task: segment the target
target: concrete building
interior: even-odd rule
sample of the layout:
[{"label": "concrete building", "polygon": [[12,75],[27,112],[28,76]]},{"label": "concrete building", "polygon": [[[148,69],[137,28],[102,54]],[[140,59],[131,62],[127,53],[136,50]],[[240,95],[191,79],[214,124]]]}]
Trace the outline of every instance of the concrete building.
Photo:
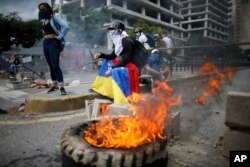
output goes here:
[{"label": "concrete building", "polygon": [[[236,11],[235,24],[235,41],[238,42],[250,42],[250,18],[250,0],[235,0]],[[243,49],[250,49],[250,47],[249,45],[245,45],[240,47]]]},{"label": "concrete building", "polygon": [[[81,6],[79,7],[84,7],[88,8],[92,7],[97,8],[101,6],[107,6],[111,10],[112,16],[110,21],[118,19],[124,21],[126,28],[131,29],[133,24],[138,19],[142,19],[151,24],[157,25],[168,31],[176,41],[176,42],[180,41],[184,41],[183,36],[185,30],[182,27],[181,20],[184,18],[181,14],[181,9],[182,5],[179,1],[175,0],[135,0],[137,1],[131,0],[59,0],[59,4],[56,6],[58,10],[57,11],[62,18],[64,14],[62,6],[66,5],[75,4]],[[108,41],[108,48],[112,47],[110,41]]]},{"label": "concrete building", "polygon": [[210,40],[210,43],[227,43],[230,38],[231,33],[230,29],[232,26],[232,0],[180,0],[182,4],[181,14],[185,18],[182,22],[182,27],[188,31],[184,34],[184,38],[188,38],[195,34],[195,35],[199,34],[204,37]]}]

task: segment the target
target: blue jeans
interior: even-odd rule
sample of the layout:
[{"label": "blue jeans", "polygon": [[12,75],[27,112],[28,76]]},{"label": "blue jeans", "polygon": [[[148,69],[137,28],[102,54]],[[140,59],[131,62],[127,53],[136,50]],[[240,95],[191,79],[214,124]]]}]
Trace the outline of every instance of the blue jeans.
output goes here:
[{"label": "blue jeans", "polygon": [[19,66],[17,65],[12,65],[12,70],[16,75],[19,71]]},{"label": "blue jeans", "polygon": [[43,43],[43,50],[45,57],[50,69],[51,78],[53,82],[54,83],[58,83],[59,85],[63,85],[63,76],[59,63],[60,54],[61,50],[61,41],[60,41],[56,39],[45,39]]}]

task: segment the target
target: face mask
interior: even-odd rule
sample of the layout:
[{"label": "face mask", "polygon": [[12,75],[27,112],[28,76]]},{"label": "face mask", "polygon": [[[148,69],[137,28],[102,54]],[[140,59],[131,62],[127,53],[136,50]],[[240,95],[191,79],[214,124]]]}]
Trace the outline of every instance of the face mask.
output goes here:
[{"label": "face mask", "polygon": [[110,37],[117,35],[120,35],[119,31],[115,29],[114,30],[110,30],[108,34]]},{"label": "face mask", "polygon": [[114,29],[115,30],[110,30],[108,33],[108,35],[110,38],[115,47],[115,53],[118,57],[119,56],[123,49],[122,42],[122,37],[118,30]]},{"label": "face mask", "polygon": [[120,33],[116,30],[110,30],[108,34],[108,35],[114,44],[115,44],[115,41],[120,38]]},{"label": "face mask", "polygon": [[38,16],[39,21],[40,20],[49,19],[51,16],[52,15],[50,11],[49,10],[45,10],[43,11],[39,11]]}]

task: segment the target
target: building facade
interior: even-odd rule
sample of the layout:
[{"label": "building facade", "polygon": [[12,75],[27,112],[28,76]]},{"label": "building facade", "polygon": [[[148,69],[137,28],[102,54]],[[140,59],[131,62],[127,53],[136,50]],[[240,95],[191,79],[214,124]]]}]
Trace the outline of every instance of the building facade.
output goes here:
[{"label": "building facade", "polygon": [[232,30],[232,4],[232,0],[180,0],[182,4],[181,14],[184,18],[182,22],[182,27],[188,31],[184,34],[184,38],[188,38],[194,35],[200,35],[208,39],[209,39],[210,43],[225,43],[229,41]]},{"label": "building facade", "polygon": [[[235,16],[235,41],[238,42],[250,42],[250,11],[250,0],[235,0],[236,11]],[[242,49],[250,49],[250,46],[248,45],[244,45],[246,46],[241,46]]]},{"label": "building facade", "polygon": [[[133,24],[139,19],[143,19],[150,24],[161,26],[161,28],[167,31],[177,41],[184,41],[183,37],[185,30],[182,26],[181,21],[183,20],[183,16],[181,14],[181,9],[182,5],[179,1],[175,0],[135,0],[137,1],[131,0],[59,0],[59,4],[56,6],[58,10],[57,11],[62,18],[64,14],[62,6],[66,5],[75,4],[81,7],[90,8],[97,8],[103,6],[105,6],[109,8],[112,14],[112,19],[111,17],[110,22],[113,20],[121,20],[124,22],[127,29],[131,29]],[[108,41],[108,48],[112,47],[110,41]]]}]

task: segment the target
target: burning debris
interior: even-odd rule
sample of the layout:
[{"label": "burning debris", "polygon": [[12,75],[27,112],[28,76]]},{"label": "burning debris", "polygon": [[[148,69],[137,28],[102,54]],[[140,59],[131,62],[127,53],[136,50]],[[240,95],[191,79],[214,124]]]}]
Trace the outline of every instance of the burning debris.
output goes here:
[{"label": "burning debris", "polygon": [[220,94],[222,84],[227,80],[231,81],[235,71],[231,68],[226,68],[224,73],[219,70],[216,66],[210,63],[206,63],[200,68],[199,72],[200,76],[202,74],[209,74],[211,75],[209,80],[207,86],[201,96],[199,96],[196,100],[197,103],[202,105],[206,104],[208,97]]},{"label": "burning debris", "polygon": [[159,139],[161,140],[166,139],[164,132],[165,127],[166,129],[166,121],[169,117],[169,109],[174,106],[178,105],[181,101],[181,97],[173,98],[173,89],[168,85],[164,82],[157,82],[157,87],[152,90],[152,94],[133,94],[129,97],[130,103],[130,110],[133,114],[129,117],[104,118],[97,122],[90,123],[88,129],[84,131],[84,139],[92,145],[97,147],[114,148],[134,148],[144,144],[153,142]]},{"label": "burning debris", "polygon": [[36,87],[40,89],[42,89],[49,88],[52,84],[51,80],[35,80],[35,81],[31,83],[31,88],[35,88]]}]

